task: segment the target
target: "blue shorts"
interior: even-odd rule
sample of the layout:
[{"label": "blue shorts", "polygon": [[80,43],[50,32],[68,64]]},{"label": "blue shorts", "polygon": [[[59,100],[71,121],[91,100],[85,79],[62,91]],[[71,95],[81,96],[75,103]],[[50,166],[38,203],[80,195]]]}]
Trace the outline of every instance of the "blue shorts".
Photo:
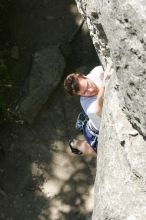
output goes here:
[{"label": "blue shorts", "polygon": [[89,128],[88,123],[86,123],[83,128],[83,134],[85,138],[88,143],[93,149],[97,154],[98,139],[99,131],[97,130],[95,131],[94,129],[94,131]]}]

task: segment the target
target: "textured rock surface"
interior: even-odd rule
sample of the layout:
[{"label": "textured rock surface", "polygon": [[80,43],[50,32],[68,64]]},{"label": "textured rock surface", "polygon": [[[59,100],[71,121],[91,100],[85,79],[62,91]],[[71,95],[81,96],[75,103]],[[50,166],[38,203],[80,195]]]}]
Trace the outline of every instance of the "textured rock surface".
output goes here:
[{"label": "textured rock surface", "polygon": [[103,113],[103,119],[102,123],[100,140],[100,144],[98,152],[97,164],[97,168],[95,196],[95,202],[93,215],[93,219],[99,220],[104,219],[116,219],[142,220],[146,219],[146,173],[146,146],[143,137],[139,134],[137,130],[133,129],[127,118],[125,114],[122,110],[120,106],[120,101],[122,97],[119,94],[119,92],[116,86],[120,83],[115,74],[114,73],[111,78],[110,83],[107,88],[108,95],[106,95],[104,112]]},{"label": "textured rock surface", "polygon": [[76,1],[79,11],[85,19],[89,28],[91,37],[97,53],[104,67],[107,63],[110,58],[110,52],[108,42],[108,38],[107,40],[106,34],[99,19],[99,15],[97,13],[96,1],[94,0],[76,0]]},{"label": "textured rock surface", "polygon": [[123,1],[120,4],[116,1],[109,1],[87,0],[77,1],[77,3],[79,10],[83,15],[86,18],[92,39],[97,52],[104,67],[105,67],[109,59],[111,58],[114,64],[115,69],[120,82],[119,88],[123,98],[123,102],[121,102],[122,105],[133,126],[146,138],[146,98],[145,94],[146,82],[146,35],[145,37],[146,29],[146,24],[145,26],[146,17],[145,13],[146,9],[146,2],[144,1],[138,2],[140,1]]},{"label": "textured rock surface", "polygon": [[97,9],[98,14],[100,14],[99,19],[106,33],[109,44],[111,57],[114,63],[117,75],[120,82],[119,89],[122,94],[123,98],[123,102],[122,104],[128,117],[134,127],[146,138],[146,89],[146,35],[145,37],[146,29],[146,1],[130,1],[126,0],[119,4],[117,1],[101,1],[96,1]]},{"label": "textured rock surface", "polygon": [[146,220],[146,131],[146,61],[146,24],[146,1],[133,1],[125,0],[121,2],[112,0],[108,1],[92,0],[76,0],[80,12],[86,19],[94,45],[104,67],[105,67],[110,59],[113,61],[114,72],[106,89],[103,117],[100,136],[100,143],[97,161],[97,168],[95,196],[95,205],[93,215],[93,220],[113,219],[142,220]]},{"label": "textured rock surface", "polygon": [[64,72],[65,64],[65,60],[57,46],[50,46],[46,48],[39,51],[35,53],[33,61],[32,69],[28,81],[28,91],[26,96],[20,104],[20,105],[19,109],[23,119],[30,123],[33,122],[34,119],[37,114],[40,110],[43,104],[45,104],[49,96],[52,92],[57,86]]}]

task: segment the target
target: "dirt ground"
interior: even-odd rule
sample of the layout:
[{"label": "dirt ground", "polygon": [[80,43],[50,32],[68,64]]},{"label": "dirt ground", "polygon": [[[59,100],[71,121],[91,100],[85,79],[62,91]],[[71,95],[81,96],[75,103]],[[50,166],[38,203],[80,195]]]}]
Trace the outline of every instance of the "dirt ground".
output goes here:
[{"label": "dirt ground", "polygon": [[[18,119],[15,115],[15,108],[21,97],[25,91],[24,83],[31,69],[31,65],[33,53],[49,45],[64,44],[68,43],[81,21],[75,2],[71,0],[44,0],[40,1],[34,0],[14,0],[9,2],[10,6],[8,15],[10,40],[9,45],[13,46],[17,45],[19,52],[19,56],[17,60],[11,60],[9,64],[9,70],[12,78],[13,86],[9,93],[12,101],[10,119],[4,122],[1,126],[0,176],[0,220],[79,220],[85,220],[92,214],[93,202],[93,195],[96,163],[96,159],[73,155],[68,146],[68,140],[70,136],[82,138],[75,129],[75,123],[77,115],[81,109],[78,97],[71,97],[63,90],[63,80],[44,106],[33,124],[28,124]],[[72,71],[81,67],[87,71],[91,70],[97,64],[98,60],[94,49],[85,23],[70,45],[71,51],[70,56],[66,60],[67,65],[65,70],[64,77]]]}]

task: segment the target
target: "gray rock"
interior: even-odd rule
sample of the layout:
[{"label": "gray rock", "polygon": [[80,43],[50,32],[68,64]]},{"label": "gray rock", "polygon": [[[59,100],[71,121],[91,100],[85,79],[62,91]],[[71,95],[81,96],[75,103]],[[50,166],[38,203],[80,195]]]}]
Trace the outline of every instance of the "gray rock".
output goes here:
[{"label": "gray rock", "polygon": [[146,18],[145,14],[146,6],[146,1],[132,1],[124,0],[119,5],[117,1],[108,1],[104,2],[104,4],[100,1],[96,0],[97,12],[99,16],[98,20],[102,23],[102,26],[105,32],[107,37],[110,50],[110,54],[113,61],[118,78],[120,82],[119,89],[122,94],[123,100],[120,104],[123,106],[124,110],[132,125],[146,138],[146,98],[145,94],[146,82],[146,46],[145,42],[146,24],[145,26]]},{"label": "gray rock", "polygon": [[90,33],[96,51],[103,66],[106,66],[107,63],[110,58],[110,53],[107,36],[106,35],[101,23],[98,18],[99,18],[97,11],[96,1],[94,0],[76,0],[76,1],[79,11],[86,20]]},{"label": "gray rock", "polygon": [[64,72],[65,64],[65,60],[57,46],[50,46],[37,52],[34,54],[32,69],[28,79],[27,78],[28,88],[27,94],[20,103],[19,106],[19,110],[22,117],[25,120],[29,123],[32,123],[40,110],[41,110],[42,105],[45,104],[49,97],[57,86],[61,79]]},{"label": "gray rock", "polygon": [[122,219],[126,220],[129,219],[142,220],[146,219],[146,184],[145,186],[146,178],[146,144],[142,136],[132,127],[130,122],[128,121],[125,113],[121,110],[120,102],[122,97],[117,90],[116,85],[118,85],[119,81],[116,75],[117,74],[113,74],[106,90],[105,107],[103,113],[103,118],[101,127],[97,161],[97,171],[95,185],[95,200],[93,216],[92,220],[111,219]]},{"label": "gray rock", "polygon": [[146,113],[146,98],[145,94],[146,80],[146,45],[145,38],[146,27],[145,23],[146,17],[145,18],[146,3],[145,1],[137,2],[136,0],[131,2],[127,0],[122,1],[120,4],[114,0],[102,2],[99,0],[76,0],[79,10],[86,19],[94,45],[103,66],[106,67],[109,59],[113,60],[117,75],[120,81],[119,89],[123,95],[123,103],[121,103],[127,116],[131,122],[134,127],[146,138],[146,119],[145,121]]},{"label": "gray rock", "polygon": [[106,90],[99,144],[97,162],[97,171],[95,185],[95,205],[92,220],[98,220],[110,219],[119,220],[146,220],[146,130],[146,39],[145,35],[146,31],[146,1],[135,1],[124,0],[121,2],[113,0],[106,1],[94,0],[76,0],[80,12],[86,19],[94,45],[104,69],[112,59],[114,71],[108,84]]}]

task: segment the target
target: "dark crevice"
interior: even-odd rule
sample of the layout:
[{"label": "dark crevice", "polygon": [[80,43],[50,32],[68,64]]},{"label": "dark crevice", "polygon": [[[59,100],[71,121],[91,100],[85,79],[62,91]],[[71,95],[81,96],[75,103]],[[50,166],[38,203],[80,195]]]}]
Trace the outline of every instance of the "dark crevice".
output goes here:
[{"label": "dark crevice", "polygon": [[132,81],[130,81],[129,84],[131,86],[135,86],[134,82]]},{"label": "dark crevice", "polygon": [[116,84],[114,88],[115,90],[119,91],[119,84]]},{"label": "dark crevice", "polygon": [[124,68],[127,69],[129,65],[125,65]]},{"label": "dark crevice", "polygon": [[128,96],[131,101],[132,99],[129,93],[127,91],[127,96]]},{"label": "dark crevice", "polygon": [[[130,123],[134,129],[138,131],[141,136],[142,136],[144,141],[146,141],[146,135],[144,134],[143,133],[140,127],[135,123],[133,123],[130,119],[129,121]],[[138,121],[139,121],[138,117],[137,120]]]},{"label": "dark crevice", "polygon": [[133,174],[137,177],[136,178],[140,179],[144,178],[135,170],[132,170]]},{"label": "dark crevice", "polygon": [[133,137],[139,136],[138,135],[138,133],[134,133],[136,134],[128,134]]},{"label": "dark crevice", "polygon": [[125,145],[125,140],[124,140],[120,142],[121,146],[124,147]]},{"label": "dark crevice", "polygon": [[99,17],[97,13],[98,12],[92,12],[91,15],[94,19],[98,19]]},{"label": "dark crevice", "polygon": [[135,120],[139,123],[140,123],[140,119],[136,117],[135,116]]},{"label": "dark crevice", "polygon": [[101,30],[99,32],[99,38],[104,39],[105,43],[108,44],[108,40],[104,30],[101,24],[99,23],[97,24],[95,24],[95,25],[97,29],[97,30]]},{"label": "dark crevice", "polygon": [[124,20],[127,24],[129,21],[126,17]]}]

